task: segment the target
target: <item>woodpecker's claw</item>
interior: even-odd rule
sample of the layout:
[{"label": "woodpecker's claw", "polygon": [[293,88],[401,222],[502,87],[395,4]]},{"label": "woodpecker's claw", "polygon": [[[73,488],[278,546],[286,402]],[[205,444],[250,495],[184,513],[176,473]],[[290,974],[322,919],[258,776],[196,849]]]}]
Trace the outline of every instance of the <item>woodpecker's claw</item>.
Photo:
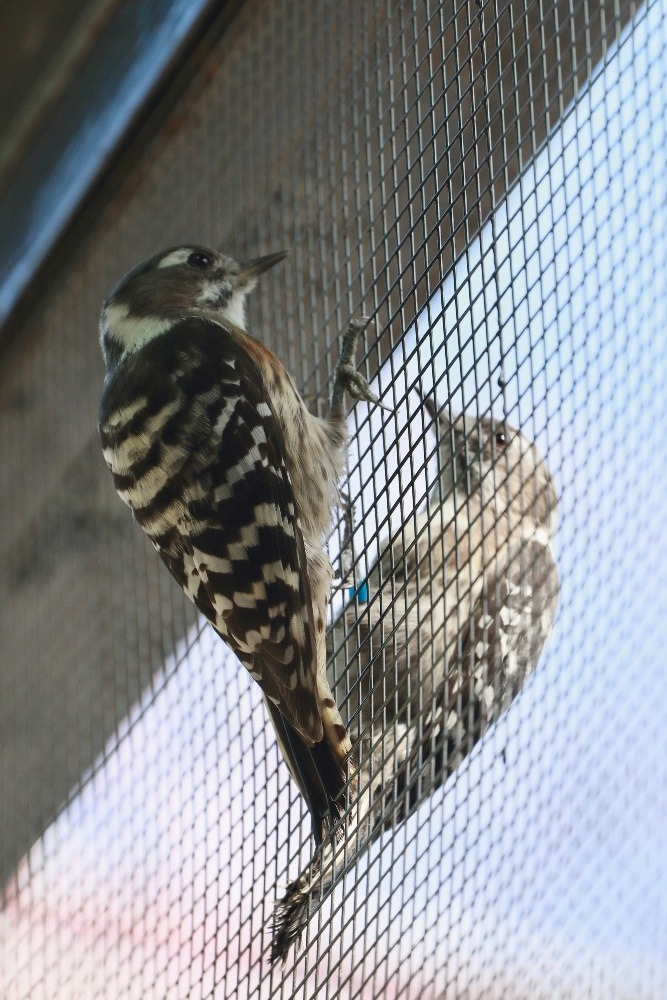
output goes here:
[{"label": "woodpecker's claw", "polygon": [[338,381],[342,383],[342,391],[347,391],[352,398],[356,401],[366,401],[370,403],[379,404],[379,399],[371,390],[366,379],[353,365],[349,364],[342,365],[338,364],[336,376]]},{"label": "woodpecker's claw", "polygon": [[346,390],[355,401],[365,401],[386,408],[371,390],[366,379],[355,367],[354,362],[358,340],[371,321],[368,317],[351,320],[343,337],[340,356],[336,369],[331,402],[331,415],[338,415],[342,414],[343,397]]},{"label": "woodpecker's claw", "polygon": [[339,508],[342,514],[341,520],[344,526],[343,535],[339,557],[340,575],[340,583],[338,589],[342,589],[348,586],[348,581],[351,575],[351,571],[354,560],[352,541],[354,532],[354,507],[350,495],[340,489],[339,494]]}]

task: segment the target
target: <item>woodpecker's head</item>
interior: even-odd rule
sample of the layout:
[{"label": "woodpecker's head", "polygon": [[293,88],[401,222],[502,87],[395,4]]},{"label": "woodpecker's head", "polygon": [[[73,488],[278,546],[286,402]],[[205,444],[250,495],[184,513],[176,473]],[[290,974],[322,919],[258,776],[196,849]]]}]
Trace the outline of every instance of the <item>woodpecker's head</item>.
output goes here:
[{"label": "woodpecker's head", "polygon": [[438,496],[442,497],[456,490],[469,497],[481,496],[483,507],[493,509],[497,519],[511,512],[517,517],[531,517],[537,526],[543,526],[550,535],[555,530],[558,500],[553,478],[534,444],[523,434],[505,421],[488,418],[475,418],[464,414],[451,421],[442,410],[438,410],[431,401],[424,399],[424,406],[437,423],[441,480]]},{"label": "woodpecker's head", "polygon": [[165,332],[179,320],[191,316],[202,316],[245,329],[245,297],[255,286],[260,275],[286,256],[285,251],[246,261],[237,261],[230,257],[202,247],[189,246],[169,249],[158,254],[129,271],[121,280],[103,306],[100,324],[100,338],[107,367],[126,354],[137,350],[156,336]]}]

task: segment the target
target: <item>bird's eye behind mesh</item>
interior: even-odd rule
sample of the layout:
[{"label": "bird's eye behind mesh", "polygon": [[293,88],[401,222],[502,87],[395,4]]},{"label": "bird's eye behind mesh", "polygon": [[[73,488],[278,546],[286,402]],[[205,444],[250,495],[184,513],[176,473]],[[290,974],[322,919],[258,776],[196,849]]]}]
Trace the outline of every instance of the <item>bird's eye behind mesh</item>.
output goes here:
[{"label": "bird's eye behind mesh", "polygon": [[195,251],[189,255],[187,262],[189,266],[199,269],[206,269],[212,265],[212,258],[209,254],[199,251]]}]

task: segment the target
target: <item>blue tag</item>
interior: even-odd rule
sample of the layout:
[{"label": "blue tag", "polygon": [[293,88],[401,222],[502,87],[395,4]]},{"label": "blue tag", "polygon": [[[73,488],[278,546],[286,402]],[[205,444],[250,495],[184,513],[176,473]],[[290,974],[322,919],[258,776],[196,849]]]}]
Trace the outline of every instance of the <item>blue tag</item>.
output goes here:
[{"label": "blue tag", "polygon": [[368,585],[366,581],[363,581],[359,587],[355,590],[354,588],[349,588],[348,595],[350,599],[356,598],[359,603],[367,603],[369,594],[368,589]]}]

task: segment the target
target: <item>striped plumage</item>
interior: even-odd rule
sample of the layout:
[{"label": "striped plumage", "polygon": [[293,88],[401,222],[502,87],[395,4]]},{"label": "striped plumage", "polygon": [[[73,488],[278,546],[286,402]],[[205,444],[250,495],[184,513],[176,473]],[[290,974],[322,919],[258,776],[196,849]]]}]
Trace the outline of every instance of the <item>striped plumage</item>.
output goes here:
[{"label": "striped plumage", "polygon": [[101,341],[107,369],[100,410],[99,429],[104,455],[118,491],[184,591],[262,687],[284,757],[310,808],[317,843],[344,810],[350,743],[326,679],[325,625],[332,570],[323,546],[344,458],[346,426],[341,404],[344,390],[371,397],[361,378],[349,368],[361,324],[351,327],[343,346],[331,414],[326,420],[311,416],[278,357],[245,332],[244,298],[262,272],[282,258],[284,253],[244,263],[203,248],[182,247],[160,253],[125,276],[102,308]]},{"label": "striped plumage", "polygon": [[368,778],[374,789],[376,824],[390,824],[412,811],[456,770],[494,721],[508,708],[535,668],[554,621],[560,586],[552,545],[557,516],[557,495],[549,470],[531,440],[502,420],[459,416],[453,423],[427,401],[426,405],[437,422],[440,475],[426,508],[409,521],[394,542],[386,547],[369,576],[369,606],[346,610],[346,626],[359,640],[346,677],[354,692],[349,709],[353,733],[374,757]]},{"label": "striped plumage", "polygon": [[349,693],[345,707],[359,768],[345,844],[323,848],[319,858],[290,887],[282,905],[276,939],[281,956],[300,935],[309,913],[331,886],[343,859],[348,864],[383,829],[405,818],[456,770],[491,725],[509,706],[535,667],[554,621],[560,581],[551,546],[556,524],[557,496],[550,472],[531,441],[504,422],[460,416],[452,423],[426,399],[425,405],[438,424],[440,476],[424,510],[406,521],[396,539],[386,543],[367,580],[368,604],[347,607],[334,625],[329,641],[332,654],[342,644],[345,666],[341,687]]}]

